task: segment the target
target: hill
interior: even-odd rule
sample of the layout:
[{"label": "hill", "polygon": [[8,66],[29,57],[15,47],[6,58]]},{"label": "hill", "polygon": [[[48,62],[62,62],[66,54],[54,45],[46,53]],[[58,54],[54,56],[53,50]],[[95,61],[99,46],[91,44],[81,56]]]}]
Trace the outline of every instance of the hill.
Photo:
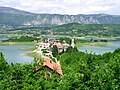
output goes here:
[{"label": "hill", "polygon": [[50,29],[52,30],[58,34],[62,34],[60,33],[64,34],[68,34],[75,35],[73,34],[79,35],[83,35],[81,36],[85,35],[89,35],[102,36],[119,36],[120,34],[120,24],[86,24],[72,23],[68,23],[70,24],[66,24],[53,27]]}]

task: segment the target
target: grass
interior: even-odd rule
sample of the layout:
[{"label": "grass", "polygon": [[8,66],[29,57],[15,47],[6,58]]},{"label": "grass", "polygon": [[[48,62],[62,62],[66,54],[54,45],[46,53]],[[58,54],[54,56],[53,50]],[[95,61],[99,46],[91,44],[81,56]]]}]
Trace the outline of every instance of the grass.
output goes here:
[{"label": "grass", "polygon": [[25,56],[29,56],[39,60],[43,59],[42,58],[38,53],[34,52],[32,52],[23,54]]},{"label": "grass", "polygon": [[33,46],[34,47],[22,48],[19,50],[28,50],[33,51],[37,49],[37,47]]},{"label": "grass", "polygon": [[40,56],[38,53],[34,52],[29,52],[31,53],[27,53],[23,54],[26,56],[35,57],[33,58]]},{"label": "grass", "polygon": [[89,42],[85,43],[77,43],[76,46],[89,45],[98,46],[106,44],[110,44],[110,42]]},{"label": "grass", "polygon": [[75,40],[76,45],[83,44],[84,43],[88,43],[90,41],[84,40]]},{"label": "grass", "polygon": [[34,62],[38,62],[39,60],[40,64],[43,64],[44,60],[42,57],[40,57],[42,56],[35,52],[32,52],[23,54],[25,56],[29,56],[34,58]]},{"label": "grass", "polygon": [[76,46],[89,45],[98,46],[106,44],[110,44],[110,42],[92,42],[85,40],[76,40]]}]

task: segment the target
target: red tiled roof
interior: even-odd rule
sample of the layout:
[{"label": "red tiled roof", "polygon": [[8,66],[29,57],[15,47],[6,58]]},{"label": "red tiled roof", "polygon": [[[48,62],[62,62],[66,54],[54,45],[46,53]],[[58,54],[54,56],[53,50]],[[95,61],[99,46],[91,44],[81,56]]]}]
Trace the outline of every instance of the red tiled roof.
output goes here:
[{"label": "red tiled roof", "polygon": [[61,43],[55,43],[57,44],[53,44],[55,45],[59,48],[63,48],[63,44],[62,46]]},{"label": "red tiled roof", "polygon": [[43,65],[44,66],[46,66],[53,70],[57,70],[55,71],[60,75],[62,75],[62,70],[60,65],[52,61],[49,57],[45,57],[44,59],[45,61]]}]

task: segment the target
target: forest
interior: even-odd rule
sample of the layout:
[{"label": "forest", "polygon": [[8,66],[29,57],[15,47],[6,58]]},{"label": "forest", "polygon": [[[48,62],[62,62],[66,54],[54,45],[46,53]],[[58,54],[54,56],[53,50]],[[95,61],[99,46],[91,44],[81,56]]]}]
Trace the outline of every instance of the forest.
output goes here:
[{"label": "forest", "polygon": [[38,72],[35,73],[33,72],[36,67],[36,57],[34,61],[35,62],[23,64],[8,64],[3,54],[4,53],[0,53],[0,90],[119,90],[120,88],[120,47],[113,52],[111,54],[111,52],[100,55],[93,54],[85,52],[80,52],[76,50],[66,52],[59,56],[59,58],[61,65],[63,74],[64,75],[60,76],[54,71],[51,72],[51,75],[49,75],[50,72],[46,69],[45,68],[41,68]]}]

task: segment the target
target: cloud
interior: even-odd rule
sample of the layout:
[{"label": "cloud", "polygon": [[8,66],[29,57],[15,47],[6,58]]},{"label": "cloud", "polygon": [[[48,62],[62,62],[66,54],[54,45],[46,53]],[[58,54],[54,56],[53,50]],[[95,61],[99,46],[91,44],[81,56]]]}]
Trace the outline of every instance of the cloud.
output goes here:
[{"label": "cloud", "polygon": [[38,13],[50,13],[54,14],[52,13],[61,14],[73,14],[71,15],[78,14],[85,14],[98,13],[115,14],[120,14],[119,10],[120,6],[120,0],[0,0],[0,6],[7,6],[19,9],[28,11]]}]

